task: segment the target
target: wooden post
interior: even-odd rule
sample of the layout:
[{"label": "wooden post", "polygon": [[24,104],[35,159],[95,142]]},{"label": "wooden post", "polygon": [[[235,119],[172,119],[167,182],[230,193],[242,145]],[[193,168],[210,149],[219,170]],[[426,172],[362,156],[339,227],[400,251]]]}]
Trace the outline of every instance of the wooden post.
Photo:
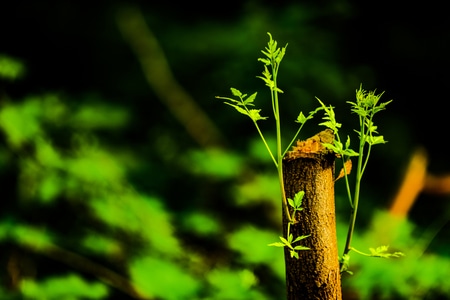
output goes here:
[{"label": "wooden post", "polygon": [[[299,251],[299,259],[291,258],[289,250],[285,248],[286,279],[288,300],[327,299],[342,299],[341,288],[341,281],[338,258],[335,214],[334,191],[334,169],[335,153],[323,147],[322,143],[333,143],[334,133],[328,129],[304,141],[299,141],[292,151],[288,152],[283,161],[283,172],[286,197],[293,199],[295,194],[300,191],[305,191],[302,205],[303,210],[294,217],[299,222],[289,228],[294,238],[300,235],[312,235],[300,241],[301,245],[309,247],[311,249]],[[286,235],[288,219],[283,209],[283,221],[284,237]]]}]

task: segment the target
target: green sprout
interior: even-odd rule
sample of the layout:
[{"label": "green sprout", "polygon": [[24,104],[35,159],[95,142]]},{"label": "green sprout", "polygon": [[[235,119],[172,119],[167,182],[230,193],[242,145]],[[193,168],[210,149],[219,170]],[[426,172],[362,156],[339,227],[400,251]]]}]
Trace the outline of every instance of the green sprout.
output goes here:
[{"label": "green sprout", "polygon": [[[286,148],[282,148],[281,125],[279,107],[279,94],[284,92],[278,86],[277,78],[280,65],[283,58],[286,52],[287,44],[283,47],[278,47],[277,41],[273,40],[272,36],[269,32],[269,41],[265,49],[261,51],[265,57],[257,59],[264,64],[264,69],[261,76],[256,76],[264,81],[266,86],[269,87],[270,91],[273,114],[276,125],[276,150],[274,151],[270,148],[257,122],[268,118],[260,115],[261,110],[252,108],[257,94],[256,92],[248,96],[235,88],[231,88],[231,93],[236,98],[222,97],[215,97],[226,101],[224,103],[234,108],[240,113],[248,116],[253,122],[277,170],[283,205],[287,218],[289,222],[288,226],[297,222],[295,218],[295,213],[302,210],[301,203],[297,195],[293,199],[286,199],[284,184],[282,164],[282,160],[284,156],[296,139],[306,121],[312,119],[315,113],[322,108],[317,109],[311,112],[306,116],[300,111],[296,121],[300,125],[298,130]],[[290,226],[287,231],[288,233],[286,238],[280,237],[283,243],[274,243],[269,245],[274,246],[288,246],[291,250],[291,255],[298,258],[297,250],[306,250],[306,247],[298,246],[292,246],[292,244],[306,238],[307,236],[293,238],[289,232]],[[292,214],[289,207],[293,208]]]}]

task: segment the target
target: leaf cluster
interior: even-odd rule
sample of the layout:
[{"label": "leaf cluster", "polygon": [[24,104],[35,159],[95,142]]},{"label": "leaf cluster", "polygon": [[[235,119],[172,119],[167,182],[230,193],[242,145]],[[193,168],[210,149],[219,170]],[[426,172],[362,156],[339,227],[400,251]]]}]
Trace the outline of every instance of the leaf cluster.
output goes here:
[{"label": "leaf cluster", "polygon": [[297,251],[305,250],[309,250],[310,248],[303,246],[299,245],[295,246],[291,245],[302,240],[310,236],[311,235],[307,235],[299,236],[294,239],[293,235],[290,232],[290,226],[295,223],[295,213],[303,210],[303,208],[301,207],[305,193],[304,191],[300,191],[294,195],[294,199],[288,198],[288,203],[293,209],[293,221],[288,223],[287,234],[287,239],[283,237],[279,237],[282,242],[277,242],[269,244],[269,246],[282,247],[287,247],[290,249],[290,253],[291,257],[299,258]]},{"label": "leaf cluster", "polygon": [[254,122],[267,119],[267,117],[262,117],[260,114],[261,109],[249,109],[248,106],[254,106],[254,101],[257,95],[257,92],[253,93],[252,95],[248,96],[235,88],[230,88],[232,95],[239,99],[232,99],[234,98],[216,96],[216,98],[226,100],[224,103],[236,109],[240,113],[248,116]]},{"label": "leaf cluster", "polygon": [[308,247],[303,246],[299,245],[295,246],[291,245],[302,240],[310,236],[311,235],[308,235],[300,236],[294,239],[292,234],[289,234],[287,239],[283,237],[279,237],[281,241],[282,242],[275,242],[267,245],[270,245],[268,246],[283,247],[287,247],[291,250],[290,251],[291,258],[294,257],[299,260],[299,257],[297,251],[306,250],[310,250],[310,248]]},{"label": "leaf cluster", "polygon": [[383,136],[377,134],[377,126],[374,125],[373,120],[374,115],[379,112],[384,110],[388,104],[392,102],[392,100],[385,102],[380,103],[380,99],[384,93],[384,92],[377,95],[374,91],[366,91],[360,86],[359,90],[356,91],[356,102],[347,101],[351,106],[351,111],[359,116],[361,131],[354,130],[358,133],[360,139],[364,142],[370,145],[381,144],[386,143]]}]

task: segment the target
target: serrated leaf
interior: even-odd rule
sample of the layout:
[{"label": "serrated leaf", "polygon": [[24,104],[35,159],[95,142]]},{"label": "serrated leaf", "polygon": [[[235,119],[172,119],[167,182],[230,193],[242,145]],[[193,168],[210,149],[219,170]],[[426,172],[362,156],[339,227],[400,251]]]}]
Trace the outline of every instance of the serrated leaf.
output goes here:
[{"label": "serrated leaf", "polygon": [[250,109],[247,115],[254,121],[263,120],[267,119],[269,117],[263,117],[258,113],[262,110],[258,109]]},{"label": "serrated leaf", "polygon": [[371,252],[370,256],[377,257],[387,258],[396,257],[396,258],[404,256],[405,255],[401,252],[387,253],[389,246],[383,245],[384,246],[380,246],[375,249],[373,248],[369,248],[370,252]]},{"label": "serrated leaf", "polygon": [[294,202],[295,208],[299,208],[301,206],[302,202],[305,192],[303,191],[299,191],[299,192],[295,194],[294,198]]}]

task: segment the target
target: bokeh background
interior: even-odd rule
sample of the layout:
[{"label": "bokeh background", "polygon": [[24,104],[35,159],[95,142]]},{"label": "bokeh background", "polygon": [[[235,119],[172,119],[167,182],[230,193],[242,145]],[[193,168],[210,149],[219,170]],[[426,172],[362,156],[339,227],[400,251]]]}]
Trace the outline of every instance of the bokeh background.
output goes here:
[{"label": "bokeh background", "polygon": [[[282,250],[265,245],[277,240],[281,229],[281,209],[276,173],[251,121],[214,97],[229,96],[231,86],[249,94],[258,91],[257,106],[270,118],[270,95],[258,77],[264,66],[257,61],[268,40],[267,31],[282,45],[289,44],[280,71],[282,127],[286,144],[298,128],[294,122],[300,110],[306,113],[318,107],[315,97],[336,107],[337,119],[343,123],[342,135],[350,135],[356,149],[355,119],[345,101],[352,101],[358,87],[385,92],[381,100],[395,100],[374,120],[388,144],[374,147],[364,181],[354,247],[364,251],[385,244],[406,254],[405,258],[385,260],[352,255],[350,267],[355,275],[343,275],[344,299],[450,299],[450,248],[449,219],[450,163],[447,146],[449,102],[446,87],[450,81],[450,38],[445,3],[409,3],[401,6],[388,1],[366,2],[340,0],[333,1],[233,1],[214,3],[197,2],[107,1],[85,2],[53,1],[12,1],[0,4],[0,200],[0,299],[283,299],[285,294]],[[336,194],[339,246],[343,247],[349,210],[342,182],[336,182]],[[300,137],[304,139],[321,130],[319,116],[307,124]],[[273,118],[260,123],[269,141],[274,139]]]}]

